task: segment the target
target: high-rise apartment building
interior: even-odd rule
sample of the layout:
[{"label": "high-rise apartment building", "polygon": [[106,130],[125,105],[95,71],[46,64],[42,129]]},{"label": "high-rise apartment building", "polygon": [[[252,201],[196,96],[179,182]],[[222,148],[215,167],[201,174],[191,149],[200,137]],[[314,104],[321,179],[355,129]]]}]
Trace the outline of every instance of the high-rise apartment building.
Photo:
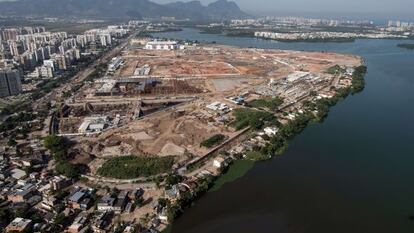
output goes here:
[{"label": "high-rise apartment building", "polygon": [[20,74],[18,70],[0,70],[0,97],[4,97],[12,95],[16,95],[22,92],[22,88],[21,83]]}]

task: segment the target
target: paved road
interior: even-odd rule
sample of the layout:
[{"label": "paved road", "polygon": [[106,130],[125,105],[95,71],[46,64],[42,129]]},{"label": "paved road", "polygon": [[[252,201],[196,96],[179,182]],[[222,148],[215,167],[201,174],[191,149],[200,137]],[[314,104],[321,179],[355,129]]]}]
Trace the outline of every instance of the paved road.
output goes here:
[{"label": "paved road", "polygon": [[56,100],[61,97],[64,92],[69,90],[76,85],[82,83],[84,79],[85,79],[91,74],[95,71],[95,67],[99,64],[104,63],[108,63],[113,57],[118,55],[128,44],[130,39],[131,39],[137,35],[137,31],[124,40],[121,44],[107,52],[101,57],[84,69],[80,71],[74,76],[70,82],[66,83],[55,89],[50,93],[45,96],[36,102],[40,103],[46,100]]},{"label": "paved road", "polygon": [[[95,71],[96,66],[101,63],[108,63],[113,57],[118,55],[128,44],[131,39],[136,36],[138,32],[135,32],[125,39],[121,44],[107,52],[100,58],[91,64],[86,68],[80,71],[73,77],[71,81],[53,90],[40,99],[33,103],[34,109],[39,103],[43,103],[46,101],[53,100],[55,101],[62,98],[62,94],[66,91],[71,90],[74,86],[79,84],[91,74]],[[46,125],[44,131],[49,132],[50,125]]]}]

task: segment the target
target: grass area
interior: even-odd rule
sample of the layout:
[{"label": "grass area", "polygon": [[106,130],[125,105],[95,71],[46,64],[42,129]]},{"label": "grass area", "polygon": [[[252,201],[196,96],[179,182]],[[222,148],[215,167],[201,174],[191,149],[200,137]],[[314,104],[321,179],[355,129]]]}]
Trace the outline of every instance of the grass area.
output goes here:
[{"label": "grass area", "polygon": [[267,123],[278,124],[276,117],[271,113],[263,111],[259,111],[252,109],[242,108],[240,109],[235,109],[234,112],[235,120],[236,121],[232,122],[231,126],[238,130],[240,130],[249,126],[253,128],[254,129],[262,129],[266,122]]},{"label": "grass area", "polygon": [[248,105],[251,107],[258,108],[266,108],[272,111],[277,111],[280,105],[283,104],[283,100],[281,98],[275,97],[276,98],[271,98],[259,99],[251,101]]},{"label": "grass area", "polygon": [[217,134],[207,139],[202,142],[201,142],[200,146],[203,147],[210,148],[216,145],[225,140],[225,135],[221,134]]},{"label": "grass area", "polygon": [[414,44],[398,44],[397,47],[403,48],[411,50],[414,50]]},{"label": "grass area", "polygon": [[144,157],[128,156],[122,157],[112,158],[108,160],[99,168],[97,172],[100,176],[113,178],[120,179],[131,179],[141,177],[158,175],[159,174],[170,172],[174,161],[174,157],[164,157],[160,158]]}]

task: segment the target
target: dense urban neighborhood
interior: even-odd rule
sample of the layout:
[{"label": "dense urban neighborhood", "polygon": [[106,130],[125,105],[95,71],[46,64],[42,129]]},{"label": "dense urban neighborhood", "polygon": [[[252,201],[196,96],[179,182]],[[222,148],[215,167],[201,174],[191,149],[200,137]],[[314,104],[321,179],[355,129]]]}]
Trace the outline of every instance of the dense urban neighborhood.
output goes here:
[{"label": "dense urban neighborhood", "polygon": [[[0,127],[0,227],[6,232],[161,232],[195,200],[208,190],[217,178],[236,160],[267,160],[282,153],[287,147],[290,140],[312,122],[322,121],[337,102],[364,89],[364,76],[367,70],[361,57],[328,52],[291,51],[274,49],[244,48],[196,41],[158,38],[156,32],[180,30],[181,23],[174,20],[166,22],[153,22],[146,20],[131,20],[126,23],[106,25],[98,28],[89,28],[80,33],[51,30],[41,26],[4,27],[0,29],[0,97],[1,122]],[[370,26],[371,22],[346,22],[288,18],[269,19],[264,20],[231,20],[229,25],[205,24],[203,33],[214,33],[208,28],[220,28],[220,33],[230,30],[248,30],[251,36],[285,40],[339,38],[392,38],[412,36],[413,24],[390,22],[385,30],[360,34],[326,32],[273,32],[267,22],[294,24],[299,28],[310,24],[336,26],[341,24]]]}]

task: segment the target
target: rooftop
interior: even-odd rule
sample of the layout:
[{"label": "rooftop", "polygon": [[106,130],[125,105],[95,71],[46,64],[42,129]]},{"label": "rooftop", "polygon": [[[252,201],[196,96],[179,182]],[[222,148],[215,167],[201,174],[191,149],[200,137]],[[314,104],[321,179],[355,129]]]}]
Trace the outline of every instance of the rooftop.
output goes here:
[{"label": "rooftop", "polygon": [[8,227],[11,228],[9,227],[18,228],[25,228],[33,221],[29,219],[20,218],[18,217],[16,218],[10,223]]}]

